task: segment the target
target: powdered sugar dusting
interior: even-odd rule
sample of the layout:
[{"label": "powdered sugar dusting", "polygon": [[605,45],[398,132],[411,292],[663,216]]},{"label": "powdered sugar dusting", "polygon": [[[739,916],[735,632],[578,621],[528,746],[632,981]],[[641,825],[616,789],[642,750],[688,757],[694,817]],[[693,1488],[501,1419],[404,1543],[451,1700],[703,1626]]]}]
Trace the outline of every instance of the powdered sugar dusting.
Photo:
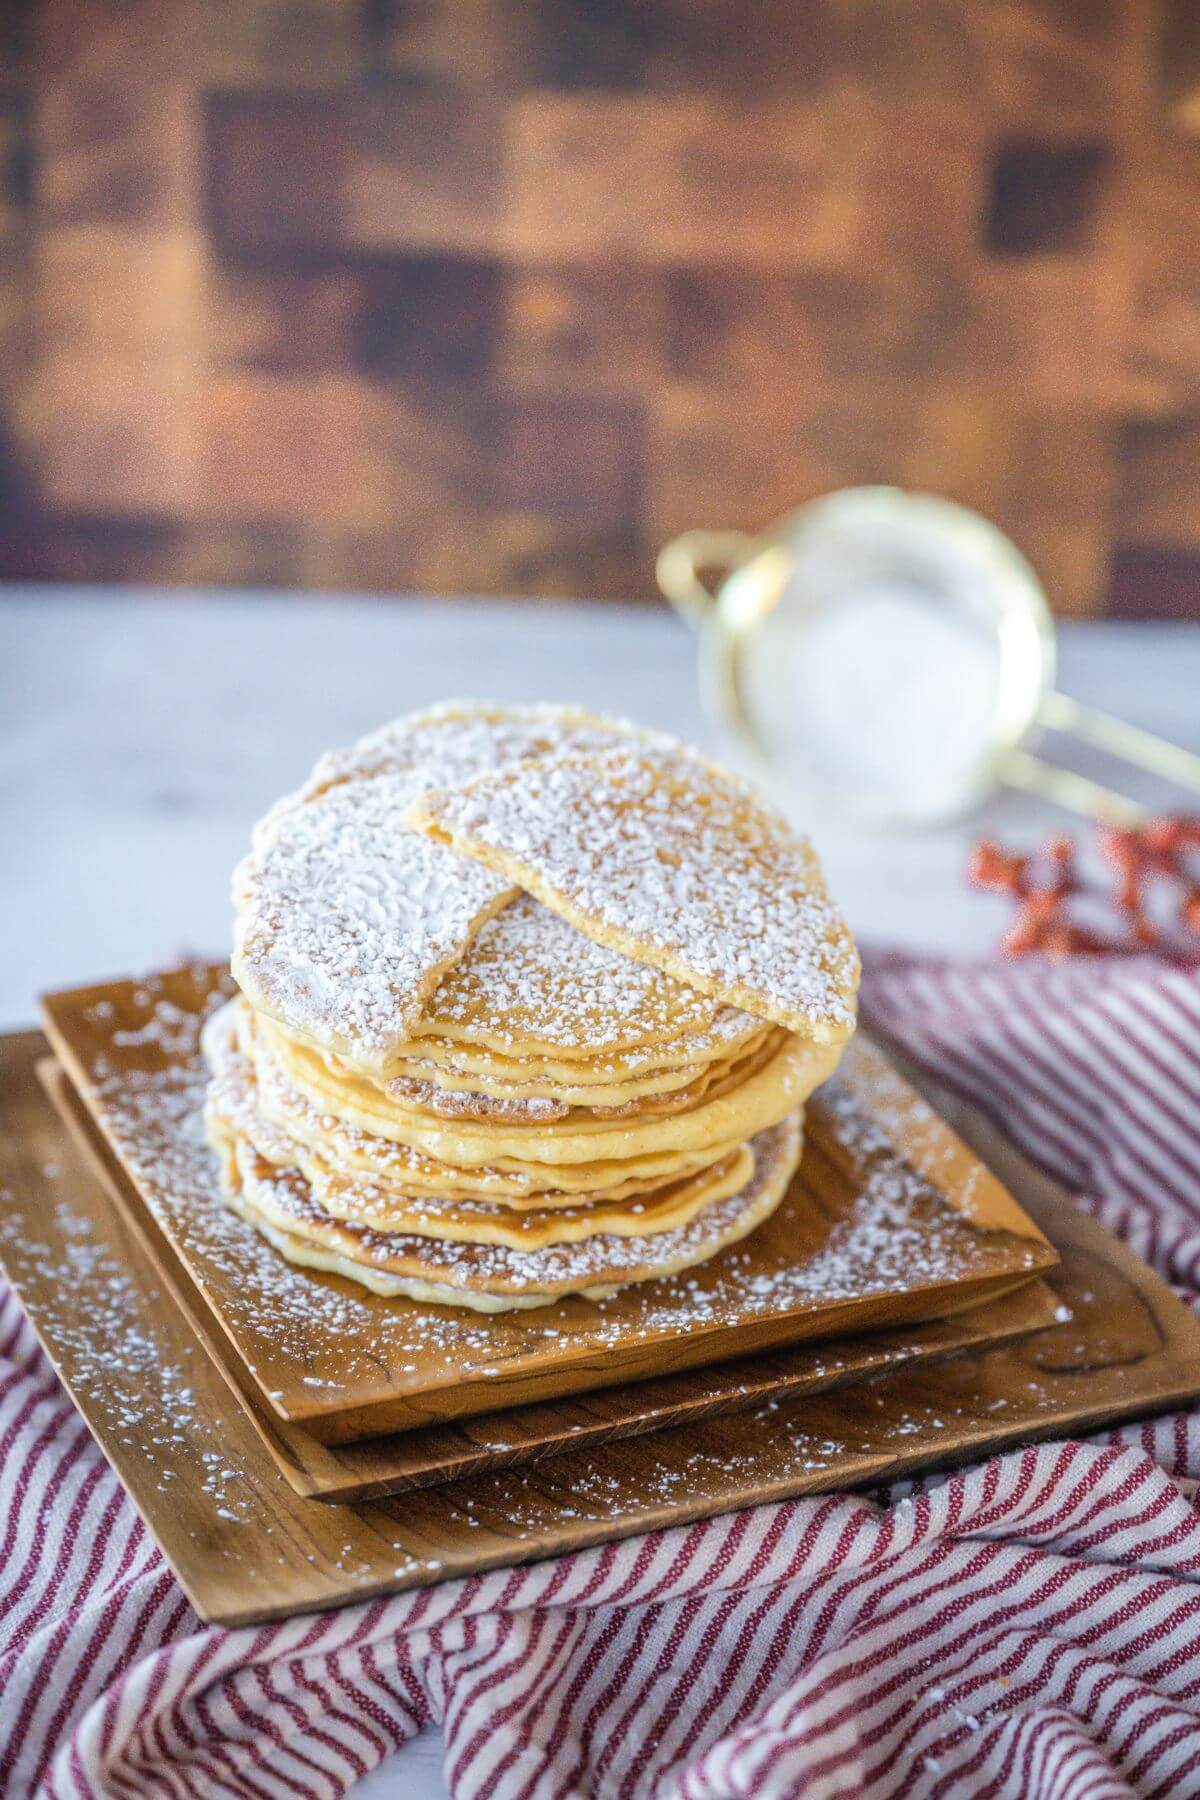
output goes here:
[{"label": "powdered sugar dusting", "polygon": [[813,850],[780,818],[761,807],[741,784],[687,753],[636,746],[619,746],[588,756],[567,756],[479,777],[461,789],[430,792],[415,803],[409,819],[432,836],[482,860],[592,936],[604,938],[633,958],[653,963],[735,1005],[815,1037],[844,1037],[852,1030],[859,961],[845,924],[826,892]]},{"label": "powdered sugar dusting", "polygon": [[360,1060],[377,1063],[408,1036],[443,969],[459,956],[477,926],[509,896],[511,886],[490,871],[418,836],[404,825],[404,813],[423,786],[420,776],[387,776],[334,788],[304,805],[281,813],[235,876],[235,975],[254,1003],[302,1034]]},{"label": "powdered sugar dusting", "polygon": [[449,1025],[468,1028],[492,1041],[588,1051],[599,1055],[653,1043],[661,1055],[663,1042],[688,1039],[688,1060],[704,1061],[706,1053],[742,1040],[761,1028],[758,1019],[681,983],[665,972],[595,942],[530,896],[522,894],[483,927],[462,961],[447,974],[429,1002],[421,1030],[437,1034]]},{"label": "powdered sugar dusting", "polygon": [[[215,1160],[204,1139],[203,1112],[207,1073],[197,1045],[202,1011],[193,1016],[190,1049],[165,1056],[154,1042],[116,1053],[103,1047],[105,1030],[142,1031],[156,1017],[160,1001],[185,1012],[198,1003],[191,976],[179,976],[164,991],[146,986],[137,1000],[125,989],[113,1020],[95,1022],[96,1046],[87,1068],[93,1099],[149,1206],[198,1278],[253,1371],[271,1371],[266,1388],[291,1383],[298,1394],[316,1356],[339,1375],[327,1378],[331,1405],[363,1392],[424,1390],[440,1381],[468,1380],[488,1370],[508,1374],[528,1356],[568,1363],[619,1344],[810,1311],[833,1301],[916,1289],[1036,1264],[1037,1246],[974,1230],[883,1145],[861,1166],[851,1130],[819,1094],[810,1110],[810,1128],[823,1149],[851,1173],[853,1198],[844,1214],[831,1216],[804,1196],[804,1172],[770,1225],[693,1271],[594,1303],[572,1298],[533,1314],[481,1317],[446,1308],[378,1298],[343,1281],[294,1269],[220,1200]],[[182,1029],[172,1016],[160,1034],[177,1046]]]},{"label": "powdered sugar dusting", "polygon": [[559,706],[512,708],[461,702],[403,718],[321,761],[304,787],[276,804],[254,830],[251,851],[234,873],[235,975],[253,1002],[307,1039],[347,1056],[358,1067],[377,1070],[412,1031],[441,976],[460,959],[480,925],[512,896],[513,887],[481,866],[418,836],[405,825],[405,812],[421,792],[534,757],[607,746],[623,735],[638,734],[642,741],[668,743],[627,724]]},{"label": "powdered sugar dusting", "polygon": [[623,718],[588,713],[581,708],[547,703],[519,706],[462,700],[452,700],[393,721],[364,736],[350,746],[323,754],[300,793],[306,798],[342,781],[421,770],[431,786],[454,786],[485,770],[505,767],[530,757],[607,748],[618,735],[664,744],[675,742],[662,734],[648,732]]}]

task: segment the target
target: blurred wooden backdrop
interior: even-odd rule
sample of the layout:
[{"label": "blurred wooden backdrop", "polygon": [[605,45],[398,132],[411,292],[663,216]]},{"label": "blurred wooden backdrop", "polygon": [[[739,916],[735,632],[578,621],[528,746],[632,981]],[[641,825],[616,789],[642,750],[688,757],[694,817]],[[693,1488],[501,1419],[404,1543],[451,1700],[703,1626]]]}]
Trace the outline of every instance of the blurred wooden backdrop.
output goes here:
[{"label": "blurred wooden backdrop", "polygon": [[1040,567],[1061,610],[1200,614],[1200,7],[1185,0],[459,0],[0,0],[0,574],[150,580],[645,596],[659,542],[686,525],[762,523],[793,502],[839,484],[883,478],[948,492],[999,518]]}]

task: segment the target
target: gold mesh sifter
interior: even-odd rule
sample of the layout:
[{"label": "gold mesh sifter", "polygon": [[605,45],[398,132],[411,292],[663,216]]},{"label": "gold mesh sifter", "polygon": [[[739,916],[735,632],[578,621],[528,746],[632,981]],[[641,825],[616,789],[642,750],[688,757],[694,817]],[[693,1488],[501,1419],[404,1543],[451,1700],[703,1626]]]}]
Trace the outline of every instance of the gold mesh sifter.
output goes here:
[{"label": "gold mesh sifter", "polygon": [[1200,756],[1056,690],[1056,631],[1043,588],[1029,563],[995,525],[943,499],[881,486],[838,491],[798,509],[758,536],[734,531],[690,530],[663,547],[657,562],[658,585],[677,610],[700,629],[702,682],[707,706],[735,735],[762,778],[823,809],[875,824],[914,826],[963,813],[1003,785],[1023,788],[1088,816],[1131,821],[1145,810],[1127,795],[1033,753],[1042,730],[1065,733],[1140,768],[1200,792]]}]

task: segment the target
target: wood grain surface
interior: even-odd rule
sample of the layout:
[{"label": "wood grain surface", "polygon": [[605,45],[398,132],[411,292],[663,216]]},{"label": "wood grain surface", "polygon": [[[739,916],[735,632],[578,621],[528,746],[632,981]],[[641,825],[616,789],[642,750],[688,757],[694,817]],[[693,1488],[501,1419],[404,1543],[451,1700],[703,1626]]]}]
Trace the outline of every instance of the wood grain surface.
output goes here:
[{"label": "wood grain surface", "polygon": [[576,1448],[764,1405],[771,1401],[845,1386],[901,1364],[911,1366],[1028,1334],[1053,1323],[1058,1302],[1043,1281],[1036,1279],[1003,1296],[945,1319],[854,1339],[841,1339],[612,1388],[340,1445],[325,1444],[264,1408],[256,1386],[55,1058],[40,1059],[37,1073],[72,1141],[125,1220],[135,1230],[228,1386],[244,1405],[267,1450],[298,1494],[333,1500],[362,1500],[432,1485],[491,1468],[512,1467]]},{"label": "wood grain surface", "polygon": [[1056,609],[1199,613],[1200,170],[1197,33],[1189,0],[753,0],[504,0],[504,4],[327,0],[44,0],[0,11],[0,570],[32,577],[232,585],[649,597],[658,545],[693,524],[755,527],[830,486],[881,480],[942,491],[997,518],[1042,574]]},{"label": "wood grain surface", "polygon": [[206,1079],[197,1041],[204,1010],[222,990],[223,971],[191,968],[52,995],[44,1001],[48,1034],[69,1076],[273,1413],[332,1444],[662,1375],[795,1343],[941,1317],[1010,1289],[1052,1265],[1056,1254],[1006,1191],[867,1042],[852,1042],[836,1075],[807,1106],[802,1164],[780,1208],[749,1237],[678,1279],[633,1285],[600,1303],[574,1297],[534,1311],[487,1316],[374,1295],[346,1279],[292,1268],[223,1206],[197,1119]]},{"label": "wood grain surface", "polygon": [[201,1614],[225,1624],[252,1622],[532,1560],[757,1503],[871,1483],[1181,1404],[1200,1392],[1200,1325],[1149,1270],[1014,1153],[997,1146],[995,1166],[1060,1248],[1063,1263],[1046,1278],[1072,1318],[1024,1341],[815,1397],[770,1402],[754,1410],[559,1455],[526,1468],[494,1471],[372,1504],[320,1504],[296,1495],[205,1352],[182,1309],[167,1300],[161,1278],[141,1241],[79,1159],[36,1078],[46,1040],[32,1032],[0,1041],[0,1255],[45,1348]]}]

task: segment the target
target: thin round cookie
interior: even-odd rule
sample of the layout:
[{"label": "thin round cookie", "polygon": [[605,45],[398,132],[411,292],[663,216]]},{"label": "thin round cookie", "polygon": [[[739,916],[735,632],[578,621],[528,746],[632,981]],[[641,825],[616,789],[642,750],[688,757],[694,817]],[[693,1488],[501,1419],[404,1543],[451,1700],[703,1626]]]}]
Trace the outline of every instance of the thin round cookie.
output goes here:
[{"label": "thin round cookie", "polygon": [[457,1062],[436,1062],[421,1058],[394,1063],[382,1085],[418,1081],[437,1084],[443,1091],[478,1094],[498,1099],[542,1097],[561,1101],[570,1106],[619,1105],[631,1100],[681,1091],[709,1071],[728,1067],[732,1059],[727,1058],[710,1065],[685,1064],[675,1068],[657,1069],[624,1080],[614,1078],[607,1068],[597,1080],[590,1065],[577,1063],[570,1080],[529,1073],[530,1065],[508,1059],[502,1068],[494,1061],[486,1073],[461,1068]]},{"label": "thin round cookie", "polygon": [[675,1078],[688,1082],[704,1068],[757,1049],[775,1027],[760,1019],[757,1032],[747,1038],[738,1036],[718,1050],[710,1041],[682,1039],[671,1044],[636,1052],[616,1052],[593,1061],[578,1057],[562,1061],[543,1056],[516,1057],[450,1039],[419,1037],[389,1064],[389,1075],[417,1074],[426,1078],[469,1086],[486,1093],[494,1082],[501,1092],[542,1082],[555,1093],[580,1087],[621,1089],[645,1083],[667,1087]]},{"label": "thin round cookie", "polygon": [[633,1283],[662,1278],[702,1262],[746,1236],[778,1207],[801,1156],[801,1114],[796,1111],[753,1140],[754,1172],[745,1187],[695,1214],[686,1224],[648,1237],[632,1238],[605,1235],[529,1252],[498,1246],[456,1244],[441,1250],[435,1240],[377,1232],[330,1218],[316,1205],[310,1187],[298,1170],[277,1169],[240,1141],[231,1162],[236,1173],[227,1180],[226,1198],[291,1259],[352,1277],[379,1292],[429,1301],[431,1289],[439,1289],[443,1302],[491,1310],[547,1303],[576,1293],[595,1298]]},{"label": "thin round cookie", "polygon": [[697,1212],[745,1186],[753,1171],[753,1152],[744,1145],[710,1168],[626,1202],[603,1200],[550,1209],[510,1209],[485,1201],[397,1192],[363,1179],[341,1175],[306,1145],[282,1143],[278,1131],[250,1106],[229,1107],[218,1095],[205,1111],[208,1140],[222,1156],[243,1142],[274,1168],[298,1170],[308,1183],[317,1206],[333,1218],[377,1231],[435,1238],[443,1242],[495,1244],[526,1250],[579,1241],[597,1234],[643,1237],[684,1224]]},{"label": "thin round cookie", "polygon": [[516,883],[598,942],[656,967],[724,1001],[818,1041],[843,1042],[853,1030],[860,963],[851,936],[827,892],[812,846],[736,780],[686,752],[627,744],[480,776],[455,789],[425,792],[413,805],[408,820],[433,840],[476,858],[504,879]]},{"label": "thin round cookie", "polygon": [[405,812],[426,789],[533,757],[601,747],[636,733],[636,728],[564,707],[516,708],[462,703],[398,721],[373,737],[388,743],[360,756],[353,746],[339,765],[275,805],[254,830],[251,850],[234,874],[234,976],[253,1004],[314,1046],[337,1050],[360,1069],[378,1071],[417,1025],[425,1002],[480,929],[516,893],[516,886],[422,839],[405,826]]},{"label": "thin round cookie", "polygon": [[460,1040],[531,1061],[544,1057],[590,1061],[687,1041],[690,1061],[699,1062],[729,1051],[761,1031],[761,1020],[675,979],[671,975],[596,942],[528,895],[521,895],[481,929],[468,950],[431,995],[416,1029],[416,1047],[425,1036]]},{"label": "thin round cookie", "polygon": [[[322,1053],[329,1075],[353,1097],[373,1087],[382,1103],[392,1103],[396,1118],[422,1117],[488,1124],[543,1126],[572,1121],[580,1125],[612,1119],[633,1120],[693,1109],[705,1097],[714,1098],[748,1078],[780,1050],[786,1033],[769,1031],[738,1055],[678,1075],[673,1071],[657,1083],[647,1080],[597,1088],[558,1088],[541,1084],[473,1084],[474,1078],[447,1078],[442,1070],[419,1077],[393,1076],[381,1079],[360,1074],[331,1053]],[[289,1069],[303,1068],[306,1046],[299,1045],[274,1022],[259,1017],[254,1027],[276,1059]]]},{"label": "thin round cookie", "polygon": [[545,703],[523,705],[458,699],[403,716],[367,734],[349,746],[323,753],[300,792],[281,803],[310,798],[337,784],[420,769],[438,786],[455,785],[487,769],[506,767],[530,758],[607,748],[618,737],[666,746],[676,741],[621,717],[595,714],[577,706]]},{"label": "thin round cookie", "polygon": [[567,1206],[579,1203],[581,1197],[614,1200],[643,1195],[670,1181],[713,1165],[739,1147],[729,1142],[691,1153],[666,1152],[635,1158],[556,1167],[525,1158],[464,1169],[452,1167],[411,1147],[348,1124],[312,1102],[294,1085],[255,1034],[255,1025],[242,1004],[233,1003],[213,1016],[205,1026],[202,1046],[216,1084],[226,1072],[235,1047],[255,1073],[255,1104],[264,1118],[277,1126],[285,1140],[296,1140],[328,1158],[343,1173],[358,1174],[402,1192],[481,1198],[514,1208]]},{"label": "thin round cookie", "polygon": [[647,1237],[687,1223],[698,1211],[745,1187],[753,1171],[753,1151],[745,1144],[711,1168],[627,1202],[592,1200],[588,1195],[575,1207],[515,1210],[476,1201],[429,1200],[422,1205],[417,1197],[392,1195],[381,1189],[350,1184],[315,1165],[295,1164],[308,1178],[317,1204],[332,1217],[384,1233],[425,1236],[444,1242],[494,1244],[527,1250],[578,1242],[597,1235]]},{"label": "thin round cookie", "polygon": [[389,1053],[410,1035],[425,1001],[480,926],[513,896],[512,885],[438,846],[426,845],[404,825],[405,810],[422,787],[419,778],[399,776],[332,788],[309,803],[280,813],[235,874],[234,978],[257,1010],[277,1019],[308,1042],[336,1051],[364,1067],[382,1067]]},{"label": "thin round cookie", "polygon": [[288,1078],[323,1116],[332,1116],[365,1132],[402,1142],[441,1162],[464,1168],[533,1160],[556,1168],[605,1160],[621,1162],[663,1152],[695,1152],[741,1140],[775,1123],[833,1073],[842,1047],[813,1044],[789,1035],[774,1056],[738,1087],[683,1112],[632,1122],[584,1117],[540,1125],[475,1124],[470,1121],[442,1122],[405,1110],[366,1079],[335,1077],[322,1057],[303,1046],[276,1042],[270,1052],[282,1063]]}]

